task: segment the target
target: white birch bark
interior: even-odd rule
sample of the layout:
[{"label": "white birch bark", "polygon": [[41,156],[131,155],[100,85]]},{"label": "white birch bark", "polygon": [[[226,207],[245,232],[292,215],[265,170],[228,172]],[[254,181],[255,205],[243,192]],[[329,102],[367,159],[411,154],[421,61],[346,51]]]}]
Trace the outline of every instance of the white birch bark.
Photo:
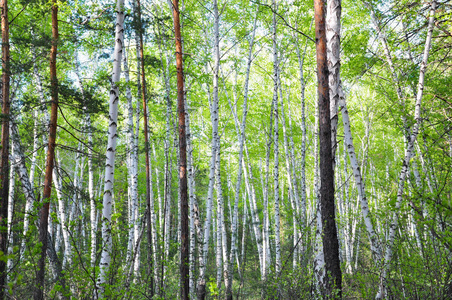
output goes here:
[{"label": "white birch bark", "polygon": [[[247,66],[244,87],[244,98],[242,112],[242,120],[239,133],[239,155],[238,162],[237,179],[235,189],[235,196],[233,218],[231,228],[231,247],[229,263],[229,276],[228,280],[231,284],[232,280],[233,260],[237,253],[237,245],[236,247],[238,220],[238,210],[240,191],[242,181],[243,158],[245,135],[245,129],[248,110],[248,102],[249,80],[252,60],[252,56],[257,22],[257,9],[250,41],[247,62]],[[226,295],[232,295],[232,284],[225,287],[227,288]],[[237,124],[237,114],[234,113],[234,117]],[[236,111],[232,108],[233,112]]]},{"label": "white birch bark", "polygon": [[[246,190],[248,194],[249,198],[250,211],[253,229],[255,236],[257,246],[261,275],[261,279],[264,280],[266,275],[264,267],[264,254],[262,233],[260,228],[260,224],[261,224],[257,210],[256,199],[256,195],[254,185],[254,180],[253,178],[251,165],[249,162],[248,166],[248,172],[246,167],[243,168]],[[245,144],[245,149],[246,155],[249,161],[249,157],[248,150]],[[243,160],[243,165],[246,166],[244,159]]]},{"label": "white birch bark", "polygon": [[215,166],[216,154],[218,150],[218,118],[219,113],[218,100],[218,89],[219,67],[220,62],[219,43],[219,21],[217,0],[214,0],[214,44],[213,57],[214,55],[213,97],[211,107],[212,135],[211,155],[209,179],[208,193],[207,197],[206,214],[204,229],[204,239],[199,261],[200,269],[198,280],[198,298],[205,293],[205,275],[207,260],[208,249],[210,234],[211,214],[214,182],[215,178]]},{"label": "white birch bark", "polygon": [[[57,168],[53,168],[53,174],[52,178],[57,196],[58,208],[58,213],[60,221],[60,225],[62,229],[64,247],[63,264],[63,269],[67,263],[71,264],[71,245],[69,237],[68,224],[66,213],[67,209],[66,209],[62,194],[62,189],[60,180],[58,175]],[[77,161],[76,164],[77,166]],[[59,163],[58,166],[59,168]]]},{"label": "white birch bark", "polygon": [[189,279],[189,287],[190,291],[189,294],[191,299],[196,299],[195,286],[195,261],[194,263],[195,257],[196,244],[195,223],[196,216],[195,207],[195,182],[194,177],[193,154],[193,148],[191,132],[190,127],[190,101],[189,97],[185,96],[186,98],[184,102],[185,104],[185,117],[187,149],[187,177],[188,181],[189,203],[190,214],[189,215],[190,246],[189,257],[190,266]]},{"label": "white birch bark", "polygon": [[113,56],[113,68],[110,93],[109,106],[109,117],[108,140],[106,155],[106,161],[104,190],[102,214],[102,251],[100,265],[100,273],[96,283],[96,288],[98,291],[97,298],[103,298],[107,281],[108,272],[110,267],[112,246],[111,227],[112,204],[113,198],[113,187],[115,160],[117,136],[118,108],[119,96],[119,90],[117,83],[120,79],[122,55],[122,48],[124,37],[124,0],[117,0],[116,7],[115,45]]},{"label": "white birch bark", "polygon": [[314,271],[316,279],[316,291],[317,295],[322,295],[322,291],[324,288],[325,278],[325,263],[323,249],[322,237],[321,235],[323,230],[322,225],[321,219],[321,215],[319,175],[319,161],[318,138],[318,110],[316,107],[315,112],[315,118],[314,141],[314,158],[315,162],[314,177],[314,192],[316,220],[315,243]]},{"label": "white birch bark", "polygon": [[354,148],[349,117],[344,94],[341,87],[340,72],[340,36],[341,26],[340,22],[341,14],[341,0],[328,1],[327,14],[327,48],[328,58],[329,80],[330,98],[331,104],[330,108],[332,119],[332,142],[334,154],[336,148],[337,114],[337,105],[339,105],[343,117],[344,135],[344,142],[347,147],[361,205],[361,209],[369,238],[371,250],[374,257],[378,261],[381,257],[381,249],[372,223],[367,199],[365,191],[365,185],[361,173],[359,165]]},{"label": "white birch bark", "polygon": [[279,90],[281,101],[280,99],[281,113],[281,120],[283,132],[284,145],[285,157],[285,162],[286,172],[288,175],[289,199],[290,197],[293,213],[293,267],[296,268],[298,263],[298,232],[301,228],[301,224],[299,224],[300,208],[299,204],[297,184],[295,174],[293,170],[295,168],[295,164],[294,153],[290,147],[289,149],[289,141],[285,117],[283,96],[282,92],[279,69],[277,74],[278,80]]},{"label": "white birch bark", "polygon": [[[33,111],[34,122],[33,135],[33,152],[31,161],[30,166],[30,172],[29,176],[30,182],[33,187],[34,180],[38,149],[39,139],[38,131],[39,121],[39,117],[38,108]],[[32,46],[33,70],[33,72],[39,94],[41,103],[45,101],[43,92],[42,91],[42,87],[36,63],[37,58],[36,57],[36,51],[34,46]]]},{"label": "white birch bark", "polygon": [[274,203],[275,225],[275,270],[276,274],[279,274],[281,270],[280,233],[280,209],[279,205],[280,200],[279,191],[279,130],[278,123],[279,125],[278,106],[278,58],[277,49],[276,30],[277,32],[276,23],[276,2],[277,1],[273,0],[272,5],[274,10],[273,17],[273,31],[272,35],[273,49],[273,76],[274,84],[273,99],[274,121]]},{"label": "white birch bark", "polygon": [[[18,176],[21,183],[23,192],[26,200],[25,207],[24,225],[23,232],[23,236],[26,237],[29,228],[30,218],[30,214],[32,210],[32,207],[35,202],[35,197],[31,183],[30,184],[27,168],[25,162],[26,160],[21,147],[20,143],[20,139],[17,128],[16,124],[12,120],[10,124],[11,136],[12,144],[14,148],[14,152],[11,153],[13,159],[12,162],[16,167],[16,172]],[[25,247],[25,237],[22,241],[20,251],[20,257],[24,253]]]},{"label": "white birch bark", "polygon": [[[158,257],[157,253],[158,249],[158,243],[157,230],[155,208],[155,196],[153,186],[152,163],[151,157],[151,153],[149,153],[149,167],[150,184],[149,188],[150,196],[150,211],[151,223],[152,245],[153,264],[152,266],[154,279],[155,293],[159,295],[159,287],[158,282],[159,278],[158,273]],[[140,259],[136,259],[134,268],[135,274],[138,274],[139,260]],[[139,231],[139,219],[137,216],[135,224],[135,232]],[[139,245],[139,239],[140,237],[137,233],[135,236],[135,245]],[[138,216],[139,211],[138,200],[135,209],[135,214]],[[139,251],[139,247],[135,246],[135,252]],[[136,151],[136,156],[138,159],[138,154]],[[149,147],[149,152],[152,150]],[[148,129],[150,126],[148,123]],[[137,126],[139,124],[137,121]]]},{"label": "white birch bark", "polygon": [[380,275],[380,279],[379,290],[376,296],[376,299],[382,299],[386,297],[387,290],[387,275],[392,256],[393,245],[398,222],[399,210],[402,202],[405,182],[409,167],[410,161],[414,153],[414,143],[415,143],[421,122],[421,107],[423,94],[425,74],[426,72],[433,33],[433,28],[435,19],[436,5],[436,1],[432,1],[430,5],[431,6],[429,20],[427,30],[427,35],[424,47],[423,58],[420,67],[420,71],[418,83],[418,89],[416,97],[415,109],[414,116],[415,122],[411,131],[411,135],[408,138],[405,154],[401,171],[399,175],[399,179],[396,203],[392,221],[390,225],[388,238],[384,260],[383,270]]},{"label": "white birch bark", "polygon": [[[301,192],[301,208],[302,219],[301,221],[303,225],[301,230],[305,230],[307,220],[306,209],[307,198],[306,191],[306,155],[307,133],[306,127],[305,100],[305,84],[303,68],[304,68],[304,60],[306,53],[308,40],[306,38],[306,42],[304,52],[302,57],[300,50],[298,46],[298,34],[296,37],[297,44],[296,45],[296,50],[299,68],[300,80],[300,87],[301,93],[300,97],[301,103],[301,129],[302,133],[301,150],[301,168],[300,172],[301,178],[300,186]],[[312,28],[312,20],[310,26]]]},{"label": "white birch bark", "polygon": [[339,95],[340,73],[340,41],[341,27],[340,23],[341,13],[341,0],[330,0],[327,2],[326,25],[327,53],[327,61],[329,73],[329,79],[330,108],[331,128],[331,136],[333,159],[333,170],[334,168],[334,161],[337,145],[336,139],[338,123],[338,109]]},{"label": "white birch bark", "polygon": [[90,202],[90,235],[91,241],[90,245],[91,247],[90,257],[91,267],[94,267],[95,265],[97,249],[97,225],[96,214],[97,210],[94,195],[94,180],[93,157],[93,139],[91,118],[89,112],[86,116],[86,122],[88,130],[88,190]]},{"label": "white birch bark", "polygon": [[[7,227],[8,247],[7,252],[8,256],[7,265],[7,282],[10,282],[10,276],[13,266],[13,260],[14,256],[9,256],[14,254],[13,251],[14,242],[12,229],[12,225],[14,213],[14,208],[15,186],[15,171],[16,167],[14,163],[11,163],[10,169],[9,180],[9,185],[8,206],[7,210],[8,212]],[[11,158],[13,158],[15,154],[15,150],[14,143],[10,141],[10,160],[13,161]],[[11,128],[10,132],[11,133]]]},{"label": "white birch bark", "polygon": [[341,111],[344,129],[344,141],[349,157],[358,193],[358,197],[360,202],[361,210],[366,228],[370,243],[371,250],[373,255],[377,261],[380,260],[382,256],[381,247],[371,219],[370,211],[366,195],[365,186],[361,173],[352,138],[350,121],[346,104],[346,100],[341,90],[340,93],[341,95],[339,103]]},{"label": "white birch bark", "polygon": [[[129,232],[126,261],[131,261],[132,254],[135,241],[135,225],[137,217],[135,208],[138,203],[138,196],[136,184],[137,170],[137,165],[135,152],[136,144],[135,146],[134,127],[133,121],[134,113],[132,99],[132,95],[130,87],[129,69],[126,52],[124,52],[123,62],[124,68],[124,75],[126,82],[127,115],[127,156],[128,182],[129,186],[128,193],[128,205],[129,225],[130,227]],[[139,59],[136,64],[140,64]],[[140,72],[139,65],[138,67],[138,72]]]},{"label": "white birch bark", "polygon": [[[97,240],[96,236],[97,230],[96,209],[96,205],[94,197],[94,184],[93,155],[93,141],[92,126],[91,117],[89,112],[84,112],[86,113],[85,118],[86,131],[88,136],[88,144],[87,148],[88,154],[88,191],[90,202],[90,261],[91,267],[94,267],[96,258],[96,248]],[[84,86],[80,73],[79,67],[78,54],[75,55],[76,61],[75,69],[82,96],[83,102],[86,102]],[[86,111],[86,106],[84,108]]]}]

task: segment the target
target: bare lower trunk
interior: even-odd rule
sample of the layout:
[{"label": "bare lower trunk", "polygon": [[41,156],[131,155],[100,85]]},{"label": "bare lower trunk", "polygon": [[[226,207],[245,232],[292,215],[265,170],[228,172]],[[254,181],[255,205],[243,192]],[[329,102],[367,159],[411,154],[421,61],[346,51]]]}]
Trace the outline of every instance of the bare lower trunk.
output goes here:
[{"label": "bare lower trunk", "polygon": [[122,55],[122,48],[124,36],[123,23],[124,25],[124,0],[117,0],[116,7],[116,14],[115,49],[113,55],[113,69],[110,93],[109,106],[109,117],[108,140],[106,155],[106,161],[102,215],[102,251],[100,265],[100,273],[96,283],[96,298],[103,298],[106,288],[111,259],[112,244],[111,227],[111,222],[113,195],[113,187],[117,134],[119,91],[117,84],[120,78]]}]

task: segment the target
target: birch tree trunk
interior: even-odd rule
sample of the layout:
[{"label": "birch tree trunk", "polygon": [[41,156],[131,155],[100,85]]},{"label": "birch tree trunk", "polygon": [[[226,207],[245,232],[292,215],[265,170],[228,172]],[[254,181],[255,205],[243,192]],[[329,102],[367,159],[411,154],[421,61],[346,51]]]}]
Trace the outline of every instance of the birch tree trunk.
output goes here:
[{"label": "birch tree trunk", "polygon": [[314,249],[315,253],[314,262],[314,271],[316,279],[316,290],[317,294],[321,294],[324,288],[325,280],[325,265],[323,249],[322,238],[322,227],[320,199],[319,169],[318,132],[318,109],[315,109],[314,142],[314,190],[315,216],[312,216],[316,219],[315,236]]},{"label": "birch tree trunk", "polygon": [[122,48],[124,37],[124,0],[117,0],[116,7],[115,46],[113,56],[113,68],[109,104],[109,117],[108,140],[106,155],[106,161],[102,215],[102,249],[100,265],[100,273],[96,283],[96,298],[103,298],[107,283],[107,279],[110,266],[112,246],[111,226],[111,222],[113,194],[113,187],[117,133],[119,90],[117,84],[120,79],[122,55]]},{"label": "birch tree trunk", "polygon": [[[282,266],[281,263],[281,253],[280,230],[280,213],[279,176],[279,130],[278,123],[279,125],[278,106],[278,67],[277,38],[276,33],[277,29],[276,16],[276,12],[277,8],[275,0],[273,0],[272,5],[274,10],[273,15],[273,34],[272,38],[273,46],[273,76],[274,84],[273,99],[274,121],[274,196],[275,230],[275,272],[279,275]],[[278,295],[280,292],[278,287],[278,289]]]},{"label": "birch tree trunk", "polygon": [[129,69],[127,59],[127,53],[124,52],[123,64],[124,66],[124,74],[126,82],[127,115],[127,158],[128,180],[128,198],[129,226],[131,226],[129,232],[126,261],[130,261],[132,255],[135,236],[135,225],[137,217],[135,213],[134,205],[138,205],[138,196],[136,184],[137,168],[137,163],[135,153],[136,144],[135,143],[133,119],[134,112],[133,108],[132,97],[130,86]]},{"label": "birch tree trunk", "polygon": [[341,12],[341,0],[327,0],[326,25],[327,60],[329,74],[328,79],[330,102],[331,135],[331,139],[333,160],[333,171],[334,169],[334,161],[337,145],[336,137],[337,133],[338,121],[339,87],[340,81],[340,40],[341,28],[340,24]]},{"label": "birch tree trunk", "polygon": [[[15,144],[11,143],[10,156],[9,161],[10,159],[11,163],[9,178],[9,186],[8,205],[7,210],[8,208],[8,215],[9,217],[7,223],[7,230],[8,244],[7,255],[14,255],[13,250],[14,243],[13,232],[12,230],[13,226],[12,222],[14,211],[14,207],[15,185],[16,181],[15,180],[15,171],[16,167],[13,163],[13,159],[15,152],[14,145]],[[9,277],[12,271],[13,265],[13,260],[14,256],[8,258],[6,271],[8,275],[5,282],[9,282]],[[11,131],[10,134],[11,137]],[[11,128],[11,123],[10,126]]]},{"label": "birch tree trunk", "polygon": [[193,158],[193,149],[191,133],[190,128],[190,102],[188,97],[186,95],[185,103],[185,119],[186,129],[187,151],[187,172],[190,216],[189,221],[190,239],[189,266],[190,267],[189,274],[189,290],[190,288],[189,296],[192,300],[196,298],[195,277],[195,262],[196,240],[196,228],[194,227],[199,227],[199,220],[197,220],[197,212],[195,206],[196,199],[195,198],[195,184]]},{"label": "birch tree trunk", "polygon": [[[237,249],[236,242],[237,244],[238,218],[238,210],[240,191],[242,180],[243,158],[245,135],[245,129],[248,110],[248,102],[249,80],[252,60],[252,56],[257,22],[257,18],[259,7],[256,10],[256,14],[253,25],[253,30],[251,34],[251,39],[249,43],[249,47],[244,87],[244,99],[242,111],[242,120],[239,133],[239,155],[238,162],[237,179],[235,189],[235,196],[233,218],[231,228],[231,248],[229,262],[229,279],[228,277],[229,286],[226,286],[226,299],[232,299],[232,286],[233,264],[234,259],[237,253]],[[237,119],[237,114],[234,114],[234,118]]]},{"label": "birch tree trunk", "polygon": [[88,144],[87,148],[88,152],[88,192],[90,203],[90,240],[91,238],[90,247],[90,262],[91,268],[95,266],[97,241],[97,230],[96,209],[96,205],[94,195],[94,181],[93,158],[93,138],[91,116],[89,112],[87,112],[84,84],[82,80],[79,68],[78,54],[76,52],[76,64],[75,68],[77,77],[84,103],[85,103],[84,109],[86,114],[85,119],[86,130],[88,137]]},{"label": "birch tree trunk", "polygon": [[197,295],[199,300],[203,300],[206,295],[206,287],[205,276],[210,233],[211,222],[213,190],[215,177],[216,157],[218,149],[218,118],[219,113],[218,109],[218,84],[220,59],[219,46],[219,18],[217,1],[214,0],[213,4],[214,8],[214,49],[213,54],[214,58],[213,97],[211,105],[212,136],[211,149],[211,155],[209,179],[209,182],[206,209],[206,216],[204,228],[204,239],[201,252],[199,250],[200,256],[199,263],[200,269],[199,273]]},{"label": "birch tree trunk", "polygon": [[[65,267],[67,262],[72,263],[70,258],[71,254],[71,244],[69,238],[69,234],[68,225],[69,221],[66,215],[66,211],[69,211],[65,206],[62,194],[62,189],[60,180],[59,180],[56,168],[53,168],[53,181],[55,189],[57,195],[58,207],[58,213],[62,230],[63,240],[64,245],[63,264],[63,268]],[[77,164],[79,162],[76,162],[76,166]]]}]

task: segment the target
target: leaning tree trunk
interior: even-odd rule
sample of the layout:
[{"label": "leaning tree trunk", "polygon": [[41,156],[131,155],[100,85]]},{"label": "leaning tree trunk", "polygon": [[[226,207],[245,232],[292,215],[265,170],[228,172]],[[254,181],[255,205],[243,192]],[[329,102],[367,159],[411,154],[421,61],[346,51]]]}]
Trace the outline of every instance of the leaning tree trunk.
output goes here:
[{"label": "leaning tree trunk", "polygon": [[334,188],[333,157],[331,140],[330,104],[328,82],[328,73],[325,24],[325,2],[322,0],[315,0],[314,4],[315,10],[316,44],[318,91],[319,120],[320,158],[320,193],[321,211],[323,230],[323,250],[324,248],[326,278],[324,296],[330,298],[337,297],[341,298],[341,290],[342,282],[339,255],[339,248],[335,218]]},{"label": "leaning tree trunk", "polygon": [[415,121],[411,133],[408,137],[402,168],[399,175],[399,179],[396,203],[392,221],[390,225],[388,238],[384,260],[383,270],[380,275],[380,279],[379,290],[376,296],[376,299],[382,299],[386,297],[386,279],[392,255],[393,245],[398,222],[399,212],[403,197],[404,188],[405,182],[408,172],[410,161],[414,154],[414,144],[417,138],[421,121],[421,108],[424,86],[424,82],[433,33],[433,29],[435,18],[436,2],[432,1],[427,31],[427,35],[424,48],[423,57],[420,67],[420,71],[418,83],[418,89],[416,99],[414,117]]},{"label": "leaning tree trunk", "polygon": [[37,284],[35,289],[34,298],[39,300],[44,298],[45,263],[48,244],[48,220],[52,182],[52,177],[55,155],[55,145],[57,126],[58,94],[58,85],[56,69],[56,61],[58,37],[58,6],[56,0],[52,1],[52,43],[50,57],[50,70],[51,92],[51,108],[49,130],[49,134],[47,154],[45,175],[43,197],[43,205],[40,213],[39,236],[39,242],[42,243],[41,250],[41,255],[38,261],[38,265],[36,275]]},{"label": "leaning tree trunk", "polygon": [[117,85],[120,79],[122,55],[122,48],[124,36],[124,0],[117,0],[116,9],[115,47],[113,55],[113,68],[110,92],[109,107],[109,117],[108,140],[106,155],[106,162],[104,186],[103,204],[102,213],[102,249],[100,265],[100,273],[96,283],[97,298],[103,298],[107,282],[107,278],[110,265],[112,246],[111,224],[113,187],[115,160],[117,137],[118,108],[119,96],[119,89]]},{"label": "leaning tree trunk", "polygon": [[[254,22],[253,29],[249,46],[247,65],[244,87],[244,98],[242,116],[242,120],[239,133],[239,154],[237,176],[237,180],[235,190],[235,196],[233,218],[231,229],[231,248],[229,262],[229,276],[226,294],[228,298],[232,299],[232,285],[233,263],[237,250],[236,242],[237,244],[238,220],[238,210],[240,191],[242,180],[243,157],[245,136],[245,130],[248,107],[247,100],[248,102],[249,80],[251,67],[252,57],[257,21],[257,13],[259,8],[257,8],[256,15]],[[234,117],[237,123],[237,117],[234,112]]]}]

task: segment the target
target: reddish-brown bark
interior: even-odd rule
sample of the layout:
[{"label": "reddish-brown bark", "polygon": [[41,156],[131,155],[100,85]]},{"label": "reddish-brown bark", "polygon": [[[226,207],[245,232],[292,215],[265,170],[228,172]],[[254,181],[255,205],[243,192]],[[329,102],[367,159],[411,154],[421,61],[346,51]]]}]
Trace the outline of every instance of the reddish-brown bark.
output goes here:
[{"label": "reddish-brown bark", "polygon": [[183,57],[182,59],[182,42],[180,24],[180,15],[178,3],[178,0],[173,0],[173,14],[175,35],[176,57],[177,79],[177,88],[178,92],[177,96],[178,102],[179,130],[179,159],[179,186],[180,192],[181,236],[181,244],[180,252],[181,256],[180,269],[180,285],[181,289],[180,291],[181,299],[185,300],[189,300],[189,237],[188,214],[187,172],[186,151],[185,116],[184,97]]},{"label": "reddish-brown bark", "polygon": [[333,160],[331,138],[330,101],[329,97],[328,74],[326,40],[325,17],[326,6],[324,0],[314,0],[315,14],[316,45],[317,67],[318,89],[319,124],[320,158],[320,183],[321,181],[320,194],[321,212],[323,228],[323,248],[326,272],[324,297],[328,299],[335,298],[341,298],[341,273],[339,257],[339,247],[335,217]]},{"label": "reddish-brown bark", "polygon": [[[145,143],[146,175],[146,198],[147,210],[146,214],[147,222],[147,234],[149,251],[150,255],[149,256],[151,260],[149,263],[152,269],[153,264],[152,241],[151,217],[150,180],[150,169],[149,146],[148,119],[148,112],[146,96],[146,88],[145,67],[144,60],[143,37],[143,29],[141,19],[141,4],[140,0],[136,0],[137,10],[137,21],[138,27],[137,31],[139,35],[140,50],[141,70],[141,82],[142,86],[141,93],[142,97],[143,115],[143,121],[144,125],[143,127]],[[154,294],[154,285],[153,276],[151,276],[151,283],[150,292],[152,298]],[[151,274],[153,273],[151,270]]]},{"label": "reddish-brown bark", "polygon": [[[10,86],[10,70],[9,66],[10,62],[9,32],[8,13],[8,9],[7,0],[2,0],[1,5],[2,46],[2,75],[3,89],[2,110],[1,155],[0,178],[1,190],[0,213],[0,224],[1,228],[0,233],[0,251],[6,254],[7,252],[7,232],[8,206],[9,184],[9,124],[10,102],[9,96]],[[2,259],[0,262],[0,299],[5,299],[6,269],[6,260]]]},{"label": "reddish-brown bark", "polygon": [[43,290],[44,286],[46,253],[48,245],[48,221],[50,200],[52,181],[52,174],[54,166],[56,133],[57,129],[58,92],[58,84],[56,67],[56,63],[58,36],[58,6],[56,0],[53,0],[52,11],[52,42],[50,56],[50,69],[51,91],[51,107],[49,129],[49,137],[45,173],[43,197],[42,206],[40,214],[39,231],[39,242],[42,244],[41,249],[41,253],[36,274],[37,284],[34,298],[36,300],[44,299],[44,295]]}]

